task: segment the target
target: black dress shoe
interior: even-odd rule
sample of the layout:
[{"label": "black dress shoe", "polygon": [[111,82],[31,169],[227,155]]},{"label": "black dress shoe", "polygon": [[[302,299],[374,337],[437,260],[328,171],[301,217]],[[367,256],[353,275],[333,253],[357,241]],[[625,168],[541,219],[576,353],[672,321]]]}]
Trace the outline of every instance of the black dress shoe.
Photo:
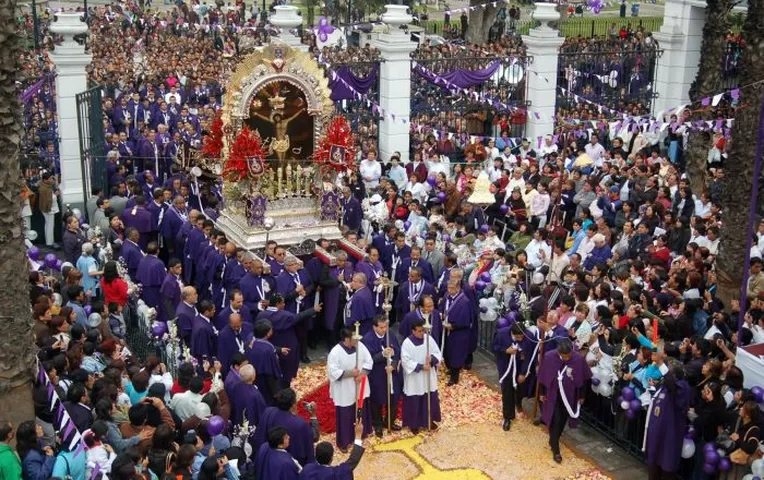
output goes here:
[{"label": "black dress shoe", "polygon": [[419,431],[419,429],[413,429],[412,427],[411,432],[414,435],[418,435]]},{"label": "black dress shoe", "polygon": [[377,429],[376,427],[374,430],[374,432],[376,437],[381,438],[382,438],[383,434],[383,432],[382,428]]},{"label": "black dress shoe", "polygon": [[457,382],[452,379],[449,379],[447,383],[447,386],[452,386],[457,384]]},{"label": "black dress shoe", "polygon": [[311,362],[311,359],[310,359],[307,355],[307,354],[302,356],[301,361],[302,363],[306,363],[306,364]]},{"label": "black dress shoe", "polygon": [[562,458],[560,454],[559,453],[553,455],[553,458],[556,463],[561,464],[563,459]]},{"label": "black dress shoe", "polygon": [[536,426],[537,426],[541,425],[542,421],[543,420],[539,417],[533,421],[533,425]]},{"label": "black dress shoe", "polygon": [[402,429],[401,425],[394,423],[393,422],[391,429],[392,427],[392,431],[401,431]]},{"label": "black dress shoe", "polygon": [[507,419],[508,420],[504,420],[503,425],[503,427],[502,427],[504,431],[509,431],[511,426],[511,420]]},{"label": "black dress shoe", "polygon": [[439,427],[437,423],[433,422],[432,422],[430,426],[430,430],[433,431],[437,431]]},{"label": "black dress shoe", "polygon": [[465,364],[464,367],[465,370],[470,370],[472,369],[472,365],[471,363],[469,364]]}]

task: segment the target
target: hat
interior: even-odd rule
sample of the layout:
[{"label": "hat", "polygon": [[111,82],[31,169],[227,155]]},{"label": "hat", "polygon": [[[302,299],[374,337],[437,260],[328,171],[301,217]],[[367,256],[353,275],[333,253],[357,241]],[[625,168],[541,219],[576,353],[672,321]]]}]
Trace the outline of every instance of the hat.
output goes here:
[{"label": "hat", "polygon": [[613,186],[608,190],[612,193],[619,193],[620,190],[619,189],[617,186]]},{"label": "hat", "polygon": [[373,205],[382,201],[382,197],[378,194],[374,194],[371,198],[370,201]]}]

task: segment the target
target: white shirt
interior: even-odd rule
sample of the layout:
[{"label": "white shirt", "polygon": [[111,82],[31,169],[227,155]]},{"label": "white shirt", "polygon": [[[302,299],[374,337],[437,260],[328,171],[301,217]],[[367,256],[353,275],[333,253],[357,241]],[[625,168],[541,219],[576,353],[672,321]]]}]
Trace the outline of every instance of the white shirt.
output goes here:
[{"label": "white shirt", "polygon": [[427,196],[426,188],[423,183],[419,182],[412,184],[412,182],[408,182],[403,190],[411,192],[413,198],[417,199],[421,202],[426,202]]},{"label": "white shirt", "polygon": [[[359,171],[367,189],[376,187],[379,183],[379,179],[381,176],[381,166],[379,162],[375,160],[364,159],[360,162]],[[368,176],[372,180],[367,180]]]},{"label": "white shirt", "polygon": [[601,144],[597,143],[596,144],[588,143],[585,147],[585,151],[588,156],[594,161],[594,165],[598,167],[602,167],[602,157],[604,156],[605,150]]},{"label": "white shirt", "polygon": [[525,192],[525,180],[521,177],[517,179],[513,177],[509,181],[506,190],[505,197],[504,201],[506,202],[510,197],[512,192],[515,188],[519,188],[521,192]]},{"label": "white shirt", "polygon": [[[334,345],[327,358],[327,371],[330,382],[330,396],[337,407],[347,407],[355,404],[357,395],[355,378],[351,377],[341,378],[344,372],[356,368],[371,371],[373,367],[373,358],[363,343],[359,342],[357,347],[358,357],[358,362],[356,365],[356,353],[347,353],[341,344]],[[364,392],[364,399],[369,397],[371,388],[367,385]]]},{"label": "white shirt", "polygon": [[437,176],[438,173],[443,173],[448,179],[449,175],[449,166],[441,160],[441,161],[432,162],[430,161],[426,162],[428,170],[428,174],[431,176]]},{"label": "white shirt", "polygon": [[[424,365],[427,357],[427,348],[429,344],[429,354],[437,359],[439,363],[443,361],[442,354],[436,342],[429,334],[426,338],[428,344],[424,343],[418,346],[414,345],[412,341],[407,337],[404,341],[401,347],[401,361],[404,371],[404,382],[403,393],[406,395],[423,395],[427,393],[427,373],[425,370],[415,371],[418,365]],[[429,380],[430,392],[437,392],[438,386],[436,368],[431,368],[429,372],[430,379]]]},{"label": "white shirt", "polygon": [[183,422],[192,416],[193,416],[196,410],[196,406],[202,401],[203,396],[199,394],[195,394],[189,390],[185,392],[177,394],[173,397],[170,403],[170,407],[179,417]]},{"label": "white shirt", "polygon": [[539,193],[532,198],[530,206],[530,214],[533,216],[546,216],[550,205],[550,196],[546,193]]},{"label": "white shirt", "polygon": [[546,261],[540,258],[540,252],[542,251],[546,252],[544,258],[548,260],[551,255],[551,247],[546,242],[533,239],[528,245],[525,250],[526,250],[528,264],[536,268],[540,267]]}]

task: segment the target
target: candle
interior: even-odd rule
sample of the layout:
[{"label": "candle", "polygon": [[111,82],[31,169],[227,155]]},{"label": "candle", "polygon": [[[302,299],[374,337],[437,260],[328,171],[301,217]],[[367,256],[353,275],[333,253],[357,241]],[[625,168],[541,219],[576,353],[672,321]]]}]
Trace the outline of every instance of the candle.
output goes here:
[{"label": "candle", "polygon": [[277,171],[277,180],[278,196],[282,196],[282,181],[283,171],[282,167],[279,167]]},{"label": "candle", "polygon": [[301,185],[303,181],[302,175],[303,171],[302,167],[299,165],[297,166],[296,167],[296,191],[298,196],[302,196],[302,190]]},{"label": "candle", "polygon": [[292,182],[292,168],[291,164],[288,164],[286,168],[286,191],[288,196],[292,196],[293,195],[292,188],[293,187]]}]

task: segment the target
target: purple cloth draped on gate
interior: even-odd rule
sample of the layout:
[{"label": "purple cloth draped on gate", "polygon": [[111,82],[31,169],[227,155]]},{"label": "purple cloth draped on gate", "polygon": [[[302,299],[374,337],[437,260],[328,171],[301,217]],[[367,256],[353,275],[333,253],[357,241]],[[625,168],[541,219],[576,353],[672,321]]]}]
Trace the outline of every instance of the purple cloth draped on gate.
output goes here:
[{"label": "purple cloth draped on gate", "polygon": [[[436,74],[420,64],[416,65],[415,70],[417,73],[430,82],[445,88],[453,87],[466,88],[479,85],[490,79],[501,66],[501,61],[493,61],[485,69],[476,70],[458,69],[449,73]],[[444,84],[441,82],[436,82],[436,80],[446,80],[449,84]]]},{"label": "purple cloth draped on gate", "polygon": [[376,83],[379,70],[379,66],[375,64],[371,71],[366,77],[359,77],[354,74],[348,66],[342,66],[336,70],[330,75],[329,84],[331,91],[330,98],[334,101],[357,98],[357,94],[366,94],[369,89]]},{"label": "purple cloth draped on gate", "polygon": [[38,92],[43,86],[50,78],[51,74],[47,74],[32,85],[19,95],[19,100],[23,103],[29,101],[32,97],[38,93]]}]

